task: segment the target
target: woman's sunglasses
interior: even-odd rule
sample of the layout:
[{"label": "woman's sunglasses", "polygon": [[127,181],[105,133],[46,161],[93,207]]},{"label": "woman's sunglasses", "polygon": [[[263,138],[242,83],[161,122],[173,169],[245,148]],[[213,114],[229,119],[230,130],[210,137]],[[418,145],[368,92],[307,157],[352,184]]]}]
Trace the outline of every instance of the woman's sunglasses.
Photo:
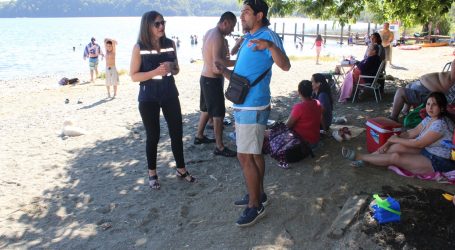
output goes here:
[{"label": "woman's sunglasses", "polygon": [[162,25],[165,26],[166,22],[167,21],[162,20],[164,21],[158,21],[153,23],[155,24],[153,24],[155,28],[159,28],[161,24]]}]

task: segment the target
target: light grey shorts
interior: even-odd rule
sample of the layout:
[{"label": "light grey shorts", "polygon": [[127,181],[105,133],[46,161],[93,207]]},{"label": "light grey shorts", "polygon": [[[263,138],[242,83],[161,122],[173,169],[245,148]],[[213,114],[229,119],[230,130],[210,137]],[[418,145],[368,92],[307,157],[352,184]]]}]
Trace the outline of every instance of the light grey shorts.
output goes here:
[{"label": "light grey shorts", "polygon": [[270,112],[270,107],[264,110],[236,110],[234,113],[236,133],[236,144],[238,153],[249,154],[254,154],[258,155],[262,154],[262,149],[264,138],[264,134]]},{"label": "light grey shorts", "polygon": [[111,66],[113,67],[106,67],[106,86],[111,86],[118,85],[119,83],[119,78],[118,73],[115,66]]}]

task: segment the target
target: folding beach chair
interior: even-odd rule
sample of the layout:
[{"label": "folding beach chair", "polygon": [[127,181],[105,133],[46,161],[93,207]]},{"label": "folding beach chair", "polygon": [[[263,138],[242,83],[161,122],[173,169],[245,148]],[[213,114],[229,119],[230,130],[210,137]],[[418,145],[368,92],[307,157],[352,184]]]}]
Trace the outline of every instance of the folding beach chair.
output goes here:
[{"label": "folding beach chair", "polygon": [[[383,79],[384,77],[383,71],[385,65],[385,61],[382,61],[375,76],[360,75],[358,80],[354,94],[352,98],[352,103],[354,103],[357,95],[359,87],[368,88],[373,90],[375,95],[376,102],[378,102],[382,99],[380,91],[380,85],[378,81],[379,79]],[[361,79],[373,79],[373,83],[361,83]]]}]

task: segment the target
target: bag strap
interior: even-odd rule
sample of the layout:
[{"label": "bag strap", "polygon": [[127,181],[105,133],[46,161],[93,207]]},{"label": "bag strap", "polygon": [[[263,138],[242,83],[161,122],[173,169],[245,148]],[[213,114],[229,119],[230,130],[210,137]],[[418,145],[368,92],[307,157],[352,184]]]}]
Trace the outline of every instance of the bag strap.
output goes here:
[{"label": "bag strap", "polygon": [[254,86],[262,80],[267,74],[271,69],[271,67],[269,68],[264,72],[251,84],[250,83],[250,87],[253,87]]},{"label": "bag strap", "polygon": [[[250,84],[250,87],[252,87],[259,83],[267,74],[271,69],[271,67],[269,68],[258,77],[254,82]],[[240,47],[238,52],[237,53],[238,57],[237,55],[236,63],[234,65],[234,69],[233,67],[232,74],[235,70],[235,68],[237,64],[238,58],[239,60],[240,53],[243,47],[243,42]]]}]

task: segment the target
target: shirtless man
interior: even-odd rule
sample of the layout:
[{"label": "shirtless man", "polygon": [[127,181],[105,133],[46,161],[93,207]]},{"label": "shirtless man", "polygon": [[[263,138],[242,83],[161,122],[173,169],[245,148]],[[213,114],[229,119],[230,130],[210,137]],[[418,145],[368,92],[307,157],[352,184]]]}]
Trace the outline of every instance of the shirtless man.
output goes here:
[{"label": "shirtless man", "polygon": [[389,23],[385,22],[383,26],[383,30],[380,33],[380,34],[382,41],[382,46],[384,47],[385,51],[385,60],[390,62],[390,66],[392,66],[392,52],[391,43],[394,39],[394,35],[392,31],[390,31],[389,27]]},{"label": "shirtless man", "polygon": [[110,86],[113,86],[114,93],[113,98],[115,98],[117,93],[117,87],[119,83],[119,78],[117,70],[115,65],[116,49],[117,42],[113,39],[107,38],[104,41],[106,52],[106,85],[108,96],[109,99],[111,97],[110,92]]},{"label": "shirtless man", "polygon": [[426,74],[420,77],[420,79],[407,85],[406,88],[399,88],[395,93],[392,111],[390,118],[394,120],[398,120],[398,117],[401,110],[406,114],[410,105],[417,106],[425,102],[426,96],[432,92],[441,92],[445,94],[449,103],[453,103],[455,98],[455,58],[452,62],[451,71],[445,72],[438,72]]},{"label": "shirtless man", "polygon": [[[214,154],[229,157],[235,157],[237,153],[224,146],[222,138],[223,126],[223,119],[225,115],[225,104],[223,91],[224,79],[222,74],[215,65],[215,61],[221,61],[226,63],[226,65],[233,66],[234,62],[228,59],[229,52],[225,36],[230,34],[233,30],[236,24],[236,16],[231,12],[225,12],[221,17],[216,27],[211,29],[204,35],[202,48],[204,65],[201,75],[200,82],[201,91],[200,96],[200,109],[201,111],[197,134],[194,140],[194,144],[212,143],[216,142]],[[213,118],[213,122],[215,139],[207,138],[204,134],[205,127],[209,118]]]}]

